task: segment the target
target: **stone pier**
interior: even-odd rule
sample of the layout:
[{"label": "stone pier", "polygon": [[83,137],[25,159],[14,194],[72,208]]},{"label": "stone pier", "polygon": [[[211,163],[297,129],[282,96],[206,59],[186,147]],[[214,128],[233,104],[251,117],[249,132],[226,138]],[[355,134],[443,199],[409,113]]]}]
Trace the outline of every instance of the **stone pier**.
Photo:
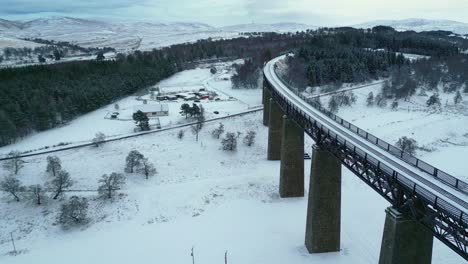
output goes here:
[{"label": "stone pier", "polygon": [[432,233],[419,223],[409,217],[404,215],[395,208],[390,207],[386,209],[386,216],[379,260],[379,264],[430,264],[432,257],[433,237]]},{"label": "stone pier", "polygon": [[310,253],[314,253],[335,252],[340,250],[341,198],[341,162],[329,152],[314,144],[313,148],[310,181],[307,215],[305,243],[306,247]]},{"label": "stone pier", "polygon": [[304,130],[293,120],[286,117],[288,116],[283,116],[281,157],[280,178],[280,184],[279,189],[280,197],[284,198],[293,197],[304,197]]},{"label": "stone pier", "polygon": [[270,106],[269,108],[271,96],[269,91],[265,86],[263,89],[263,96],[262,100],[263,106],[263,123],[265,126],[269,126],[269,118]]},{"label": "stone pier", "polygon": [[283,113],[280,107],[277,102],[270,98],[269,103],[269,120],[268,143],[268,149],[267,160],[280,160],[281,158],[282,133]]}]

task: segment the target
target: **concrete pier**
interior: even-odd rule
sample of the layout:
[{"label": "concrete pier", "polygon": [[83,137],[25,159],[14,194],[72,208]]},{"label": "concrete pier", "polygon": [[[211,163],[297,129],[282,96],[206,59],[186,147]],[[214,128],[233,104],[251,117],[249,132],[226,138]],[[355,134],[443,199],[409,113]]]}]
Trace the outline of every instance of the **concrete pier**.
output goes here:
[{"label": "concrete pier", "polygon": [[305,244],[310,254],[311,253],[335,252],[340,250],[341,198],[341,162],[329,152],[314,144],[313,148],[311,170],[308,205],[307,214]]},{"label": "concrete pier", "polygon": [[395,208],[390,207],[386,209],[386,216],[379,260],[379,264],[430,264],[432,259],[433,236],[432,233],[419,223],[401,213]]},{"label": "concrete pier", "polygon": [[281,158],[282,133],[283,113],[280,107],[277,102],[270,98],[269,103],[269,120],[268,143],[268,149],[267,160],[280,160]]},{"label": "concrete pier", "polygon": [[268,89],[264,87],[263,90],[263,97],[262,101],[263,105],[263,123],[265,126],[269,126],[269,118],[270,106],[269,108],[270,103],[271,95]]},{"label": "concrete pier", "polygon": [[280,184],[279,189],[280,197],[284,198],[293,197],[304,197],[304,130],[293,120],[286,117],[288,116],[283,116],[281,157],[280,178]]}]

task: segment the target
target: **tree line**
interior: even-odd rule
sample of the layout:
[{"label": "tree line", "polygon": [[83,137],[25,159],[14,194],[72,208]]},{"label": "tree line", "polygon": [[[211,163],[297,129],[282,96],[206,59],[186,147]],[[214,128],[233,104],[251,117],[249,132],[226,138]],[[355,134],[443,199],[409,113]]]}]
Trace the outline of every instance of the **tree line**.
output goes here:
[{"label": "tree line", "polygon": [[6,145],[34,131],[41,131],[61,125],[80,115],[93,111],[118,99],[131,94],[140,89],[153,85],[159,81],[183,69],[184,62],[196,61],[208,58],[239,57],[251,57],[257,60],[262,59],[256,54],[261,54],[265,50],[269,50],[274,54],[278,54],[305,41],[303,37],[298,35],[280,34],[271,33],[258,37],[214,41],[209,39],[193,43],[179,44],[161,49],[144,52],[138,51],[127,55],[118,54],[115,60],[105,61],[79,61],[48,65],[40,65],[17,68],[0,69],[0,137],[0,145]]},{"label": "tree line", "polygon": [[313,36],[306,44],[298,46],[294,56],[288,56],[286,60],[287,69],[283,74],[284,79],[296,87],[303,88],[307,86],[317,86],[325,84],[355,83],[389,76],[391,71],[395,69],[399,71],[410,63],[401,53],[413,53],[427,55],[436,58],[445,58],[451,56],[457,56],[462,48],[467,46],[468,41],[457,37],[455,42],[451,37],[429,32],[418,33],[414,32],[398,32],[389,27],[378,26],[371,29],[337,28],[325,28],[307,33]]},{"label": "tree line", "polygon": [[[35,131],[41,131],[61,125],[80,115],[90,112],[151,85],[183,69],[184,63],[206,59],[231,57],[236,58],[249,58],[246,74],[240,69],[240,82],[253,83],[249,74],[259,74],[258,68],[271,58],[287,51],[299,50],[307,77],[311,83],[320,83],[330,81],[357,81],[370,76],[378,76],[387,70],[390,65],[398,65],[404,62],[399,56],[388,51],[374,51],[389,46],[390,50],[398,47],[405,50],[422,49],[428,54],[456,54],[458,50],[456,42],[440,37],[436,38],[426,33],[406,33],[379,29],[363,30],[337,28],[284,34],[272,33],[226,40],[216,40],[208,39],[190,43],[179,44],[164,48],[145,52],[137,51],[127,55],[118,54],[114,60],[98,61],[79,61],[48,65],[40,65],[18,68],[0,69],[0,145],[6,145]],[[315,57],[320,57],[323,63],[318,66],[309,64]],[[320,51],[315,51],[317,45]]]}]

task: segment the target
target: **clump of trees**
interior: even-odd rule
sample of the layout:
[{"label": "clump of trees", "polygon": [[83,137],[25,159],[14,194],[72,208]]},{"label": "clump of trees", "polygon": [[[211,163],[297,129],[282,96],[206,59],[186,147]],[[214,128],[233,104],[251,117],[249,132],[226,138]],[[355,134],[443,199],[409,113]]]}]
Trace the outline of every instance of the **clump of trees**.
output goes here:
[{"label": "clump of trees", "polygon": [[73,196],[61,206],[58,221],[64,228],[68,228],[72,227],[86,224],[89,220],[87,216],[89,204],[88,200],[84,197]]},{"label": "clump of trees", "polygon": [[92,141],[93,142],[95,147],[99,147],[102,143],[103,144],[106,138],[106,135],[104,133],[100,132],[99,132],[95,134],[95,136]]},{"label": "clump of trees", "polygon": [[20,198],[19,193],[24,191],[25,187],[21,185],[21,182],[16,178],[12,176],[6,176],[0,183],[0,190],[10,194],[10,195],[14,197],[15,200],[19,202]]},{"label": "clump of trees", "polygon": [[429,97],[430,98],[426,101],[426,105],[429,107],[433,106],[437,106],[439,107],[441,106],[441,102],[440,99],[439,94],[436,93]]},{"label": "clump of trees", "polygon": [[223,138],[221,142],[223,150],[230,151],[235,151],[237,148],[237,138],[235,133],[231,132],[227,132],[225,136],[225,138]]},{"label": "clump of trees", "polygon": [[132,173],[136,172],[140,173],[144,175],[146,179],[156,174],[157,172],[153,164],[139,152],[136,150],[132,150],[134,151],[130,151],[126,158],[126,165],[124,171],[128,173]]},{"label": "clump of trees", "polygon": [[220,123],[219,123],[218,127],[214,129],[213,129],[211,133],[214,138],[219,139],[221,135],[222,134],[223,134],[225,130],[224,129],[224,124]]},{"label": "clump of trees", "polygon": [[403,151],[408,153],[412,155],[414,155],[418,146],[416,140],[405,136],[403,136],[396,142],[396,146],[400,148]]},{"label": "clump of trees", "polygon": [[154,166],[151,162],[149,162],[147,158],[143,158],[141,162],[141,166],[137,169],[138,172],[144,175],[146,179],[149,179],[149,177],[154,176],[157,172],[157,171]]},{"label": "clump of trees", "polygon": [[186,118],[191,117],[198,117],[202,115],[202,108],[201,104],[199,107],[197,104],[193,104],[191,107],[189,104],[185,103],[183,105],[182,103],[180,110],[181,108],[180,114],[186,117]]},{"label": "clump of trees", "polygon": [[139,110],[133,114],[133,119],[141,131],[146,131],[150,130],[149,123],[149,119],[146,114]]},{"label": "clump of trees", "polygon": [[243,142],[245,145],[250,147],[251,146],[255,143],[256,132],[252,130],[248,130],[250,131],[247,131],[245,138],[244,136]]},{"label": "clump of trees", "polygon": [[123,174],[114,172],[109,175],[106,174],[102,175],[101,179],[97,182],[99,182],[98,192],[100,196],[109,199],[111,199],[116,191],[120,189],[125,183],[125,179]]},{"label": "clump of trees", "polygon": [[244,88],[247,89],[254,89],[259,87],[259,82],[261,75],[261,71],[260,67],[256,65],[251,59],[246,59],[244,64],[238,65],[237,64],[233,65],[235,72],[233,76],[231,77],[232,87],[236,89]]}]

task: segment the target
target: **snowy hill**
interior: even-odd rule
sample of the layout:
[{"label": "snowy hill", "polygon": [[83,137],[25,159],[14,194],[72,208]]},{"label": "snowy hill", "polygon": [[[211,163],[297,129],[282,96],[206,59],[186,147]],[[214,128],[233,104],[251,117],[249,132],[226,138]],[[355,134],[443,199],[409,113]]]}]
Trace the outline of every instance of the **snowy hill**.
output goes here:
[{"label": "snowy hill", "polygon": [[221,28],[223,31],[246,32],[289,32],[304,31],[308,29],[314,29],[318,27],[297,23],[285,23],[265,24],[261,24],[253,23],[251,24],[242,24],[223,27]]},{"label": "snowy hill", "polygon": [[468,24],[460,22],[448,20],[438,20],[418,19],[414,19],[394,20],[377,20],[355,25],[352,27],[363,28],[369,28],[380,25],[389,26],[401,31],[408,30],[413,30],[418,32],[423,31],[442,30],[447,31],[451,31],[458,34],[468,34]]},{"label": "snowy hill", "polygon": [[18,30],[22,28],[22,23],[18,22],[1,19],[0,20],[0,33],[1,31],[10,30]]},{"label": "snowy hill", "polygon": [[302,31],[313,27],[305,24],[289,23],[263,24],[250,24],[236,25],[218,28],[203,23],[193,22],[179,22],[169,23],[147,22],[140,21],[134,22],[112,22],[66,17],[52,17],[50,18],[42,18],[25,22],[0,20],[0,37],[17,38],[39,38],[51,40],[72,42],[84,47],[102,47],[107,46],[115,48],[120,51],[125,51],[138,49],[143,50],[147,50],[179,43],[192,42],[202,39],[210,38],[214,39],[238,37],[240,32],[291,32]]}]

